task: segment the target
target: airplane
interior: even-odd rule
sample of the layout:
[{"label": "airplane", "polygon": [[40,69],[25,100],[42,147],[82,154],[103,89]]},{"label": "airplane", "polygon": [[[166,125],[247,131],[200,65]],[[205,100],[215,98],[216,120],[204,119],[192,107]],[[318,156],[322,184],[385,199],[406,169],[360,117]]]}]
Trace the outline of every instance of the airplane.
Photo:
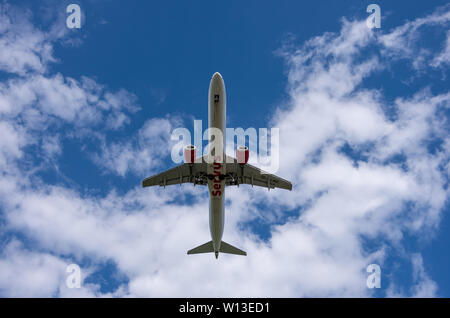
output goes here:
[{"label": "airplane", "polygon": [[[196,147],[188,144],[183,150],[185,163],[161,173],[147,178],[142,181],[142,187],[159,186],[166,186],[187,183],[192,183],[196,185],[207,185],[209,190],[209,220],[210,232],[212,240],[188,251],[187,255],[206,253],[214,253],[217,260],[219,252],[247,256],[246,252],[227,243],[222,240],[224,223],[225,187],[230,186],[237,186],[244,184],[272,189],[276,188],[292,190],[291,182],[262,170],[247,163],[249,158],[249,148],[242,144],[236,148],[236,159],[225,155],[225,147],[220,147],[222,153],[215,153],[215,149],[211,149],[208,159],[206,156],[196,158]],[[208,100],[208,123],[210,128],[214,127],[221,130],[223,136],[222,145],[225,145],[226,119],[226,94],[224,81],[220,73],[215,72],[210,81]]]}]

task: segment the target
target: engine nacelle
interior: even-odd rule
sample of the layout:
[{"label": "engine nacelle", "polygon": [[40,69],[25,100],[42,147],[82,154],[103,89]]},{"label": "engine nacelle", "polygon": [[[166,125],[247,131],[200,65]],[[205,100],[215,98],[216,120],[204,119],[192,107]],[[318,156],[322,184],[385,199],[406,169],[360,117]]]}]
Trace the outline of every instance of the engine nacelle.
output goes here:
[{"label": "engine nacelle", "polygon": [[249,158],[249,148],[246,146],[238,146],[236,150],[236,158],[238,163],[244,165],[248,162]]},{"label": "engine nacelle", "polygon": [[184,149],[184,154],[185,162],[191,164],[195,163],[197,148],[193,145],[186,145]]}]

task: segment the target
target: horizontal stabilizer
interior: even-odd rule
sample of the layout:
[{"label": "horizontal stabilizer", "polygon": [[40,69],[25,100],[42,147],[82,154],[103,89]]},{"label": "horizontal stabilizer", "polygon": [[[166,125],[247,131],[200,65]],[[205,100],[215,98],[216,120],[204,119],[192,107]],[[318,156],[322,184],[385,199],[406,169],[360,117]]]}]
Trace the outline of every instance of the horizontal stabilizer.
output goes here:
[{"label": "horizontal stabilizer", "polygon": [[206,253],[210,253],[214,252],[213,242],[211,241],[210,241],[206,243],[190,250],[186,253],[189,254],[195,254]]},{"label": "horizontal stabilizer", "polygon": [[246,252],[239,249],[223,241],[222,241],[220,245],[220,252],[230,254],[241,255],[246,256],[247,254]]}]

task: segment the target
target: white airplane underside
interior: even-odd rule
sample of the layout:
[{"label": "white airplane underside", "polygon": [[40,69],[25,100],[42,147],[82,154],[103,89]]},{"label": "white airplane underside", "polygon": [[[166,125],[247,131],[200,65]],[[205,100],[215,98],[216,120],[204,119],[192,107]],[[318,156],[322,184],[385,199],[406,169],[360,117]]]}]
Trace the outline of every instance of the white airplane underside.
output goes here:
[{"label": "white airplane underside", "polygon": [[[225,253],[245,256],[247,253],[227,243],[222,240],[224,221],[225,190],[226,186],[238,186],[242,184],[264,187],[270,189],[278,188],[292,190],[292,184],[288,181],[272,174],[267,173],[247,163],[249,154],[248,148],[244,146],[238,147],[236,153],[237,159],[225,155],[223,146],[223,153],[215,153],[214,149],[209,157],[215,160],[208,160],[204,157],[196,159],[196,151],[194,146],[187,146],[184,150],[186,163],[145,179],[141,182],[143,187],[158,186],[166,186],[187,183],[192,183],[196,185],[208,185],[210,197],[209,211],[210,231],[212,240],[188,251],[187,254],[214,253],[217,259],[220,252]],[[225,86],[222,76],[216,72],[211,79],[209,90],[209,98],[208,119],[209,127],[221,129],[223,136],[222,145],[225,145],[226,135],[225,137],[226,99]]]}]

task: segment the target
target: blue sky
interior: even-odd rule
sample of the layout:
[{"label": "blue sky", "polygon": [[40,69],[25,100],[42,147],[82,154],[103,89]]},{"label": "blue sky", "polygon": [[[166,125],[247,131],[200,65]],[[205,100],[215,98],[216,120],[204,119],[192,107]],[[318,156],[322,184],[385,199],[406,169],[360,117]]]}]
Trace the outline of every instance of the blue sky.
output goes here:
[{"label": "blue sky", "polygon": [[[294,297],[317,296],[403,296],[450,297],[450,282],[448,244],[450,233],[448,194],[450,140],[449,127],[450,9],[445,1],[409,2],[376,1],[382,11],[381,29],[368,30],[365,24],[367,1],[322,1],[305,4],[299,1],[228,1],[224,3],[205,1],[78,1],[83,14],[81,29],[70,30],[65,27],[67,1],[2,1],[0,7],[0,127],[0,163],[3,180],[0,184],[0,237],[3,250],[0,256],[0,296],[277,296]],[[229,190],[224,240],[248,251],[246,259],[224,256],[218,262],[208,257],[187,257],[185,251],[209,239],[207,192],[191,185],[165,189],[140,189],[141,179],[174,165],[170,158],[170,134],[177,126],[192,129],[195,118],[207,123],[207,91],[211,75],[217,71],[223,75],[227,91],[227,126],[232,127],[280,127],[280,176],[293,181],[294,191],[287,193],[247,188]],[[80,264],[84,280],[81,289],[70,289],[65,285],[67,264]],[[380,289],[368,289],[365,284],[367,264],[380,264],[383,282]],[[198,287],[198,279],[207,281]]]}]

